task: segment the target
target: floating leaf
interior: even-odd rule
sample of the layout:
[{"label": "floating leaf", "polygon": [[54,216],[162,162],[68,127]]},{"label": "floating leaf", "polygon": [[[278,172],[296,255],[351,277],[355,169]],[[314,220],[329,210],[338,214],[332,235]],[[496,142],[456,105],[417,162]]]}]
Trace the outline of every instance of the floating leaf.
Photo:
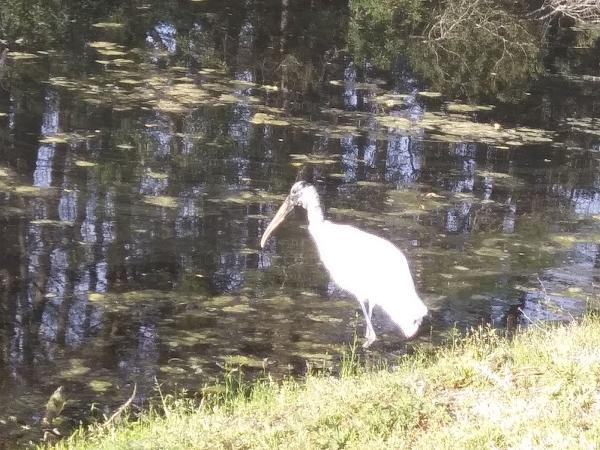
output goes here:
[{"label": "floating leaf", "polygon": [[22,186],[18,186],[14,189],[17,194],[24,195],[38,195],[42,193],[43,192],[41,188],[36,186],[31,186],[26,185]]},{"label": "floating leaf", "polygon": [[503,250],[494,248],[488,248],[481,248],[474,251],[473,253],[480,256],[498,258],[503,258],[507,256],[507,255]]},{"label": "floating leaf", "polygon": [[474,105],[458,103],[447,103],[446,106],[447,111],[453,113],[470,113],[484,111],[490,111],[494,109],[494,105]]},{"label": "floating leaf", "polygon": [[103,301],[106,297],[106,295],[101,293],[93,292],[89,293],[88,294],[88,299],[93,302]]},{"label": "floating leaf", "polygon": [[147,170],[146,174],[151,177],[159,180],[163,180],[168,178],[168,174],[160,172],[155,172],[151,170]]},{"label": "floating leaf", "polygon": [[484,171],[477,171],[477,175],[484,177],[497,178],[513,178],[513,176],[509,174],[496,172]]},{"label": "floating leaf", "polygon": [[176,197],[168,196],[145,196],[143,200],[145,203],[157,206],[169,208],[177,208],[179,205],[179,201]]},{"label": "floating leaf", "polygon": [[187,110],[186,106],[176,102],[169,100],[161,99],[163,100],[159,100],[156,106],[159,110],[166,112],[179,113],[185,112]]},{"label": "floating leaf", "polygon": [[94,167],[98,164],[96,163],[84,160],[78,160],[73,163],[77,166],[82,167]]},{"label": "floating leaf", "polygon": [[428,98],[438,98],[442,96],[443,95],[439,92],[426,91],[422,91],[417,93],[419,94],[417,95]]},{"label": "floating leaf", "polygon": [[39,140],[40,143],[44,143],[44,144],[48,143],[53,144],[61,144],[68,143],[68,141],[65,136],[61,135],[54,135],[52,136],[47,136]]},{"label": "floating leaf", "polygon": [[113,385],[113,383],[103,380],[97,379],[89,382],[88,385],[92,391],[99,393],[103,393],[109,390]]},{"label": "floating leaf", "polygon": [[164,366],[160,366],[159,371],[166,374],[176,375],[180,374],[184,374],[186,373],[186,369],[182,367],[176,367],[169,365],[162,365]]},{"label": "floating leaf", "polygon": [[379,187],[379,188],[388,186],[385,183],[372,181],[362,180],[356,182],[356,185],[364,187]]},{"label": "floating leaf", "polygon": [[69,361],[69,368],[60,373],[60,377],[68,379],[76,379],[90,372],[91,370],[90,368],[84,365],[84,361],[81,359],[73,359]]},{"label": "floating leaf", "polygon": [[55,220],[45,219],[35,219],[37,220],[32,220],[30,223],[34,225],[38,225],[59,226],[72,226],[73,222]]},{"label": "floating leaf", "polygon": [[38,58],[38,56],[34,54],[30,53],[23,52],[19,52],[13,51],[15,52],[8,52],[7,55],[10,58],[14,60],[29,60]]},{"label": "floating leaf", "polygon": [[552,241],[565,247],[570,247],[580,241],[580,237],[576,235],[572,234],[555,234],[550,237]]},{"label": "floating leaf", "polygon": [[115,29],[117,28],[121,28],[125,25],[123,23],[111,22],[100,22],[92,24],[93,27],[100,28],[111,28]]},{"label": "floating leaf", "polygon": [[267,358],[261,358],[251,357],[244,355],[229,355],[224,358],[224,362],[228,365],[239,366],[244,366],[256,368],[260,368],[264,367],[267,363]]},{"label": "floating leaf", "polygon": [[256,113],[250,120],[251,123],[256,124],[266,124],[280,126],[286,126],[291,124],[287,121],[282,119],[278,119],[271,115],[264,113]]},{"label": "floating leaf", "polygon": [[293,164],[296,163],[300,163],[300,165],[307,164],[322,165],[336,164],[338,161],[334,159],[330,155],[308,154],[309,155],[303,154],[289,154],[290,157],[295,160]]},{"label": "floating leaf", "polygon": [[89,42],[87,45],[93,48],[98,49],[110,49],[123,48],[122,46],[118,44],[113,42],[101,41],[92,41],[94,42]]},{"label": "floating leaf", "polygon": [[381,105],[388,107],[400,106],[404,104],[409,96],[405,94],[398,94],[386,93],[375,97],[375,102]]},{"label": "floating leaf", "polygon": [[253,308],[246,304],[236,304],[238,305],[227,306],[222,308],[222,311],[226,313],[248,313],[254,311],[254,308]]},{"label": "floating leaf", "polygon": [[583,134],[587,134],[596,136],[600,136],[600,126],[599,128],[600,120],[592,117],[581,117],[579,118],[567,118],[562,121],[561,125],[566,128],[572,131],[578,132]]},{"label": "floating leaf", "polygon": [[43,137],[38,141],[41,143],[62,144],[70,142],[75,142],[84,141],[87,139],[94,137],[94,135],[83,135],[76,133],[54,133]]}]

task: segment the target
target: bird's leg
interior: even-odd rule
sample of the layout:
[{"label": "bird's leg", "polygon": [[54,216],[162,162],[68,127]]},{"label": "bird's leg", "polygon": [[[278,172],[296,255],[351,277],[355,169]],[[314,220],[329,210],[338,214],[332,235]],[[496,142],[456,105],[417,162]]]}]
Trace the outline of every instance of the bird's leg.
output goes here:
[{"label": "bird's leg", "polygon": [[374,310],[375,303],[371,301],[369,301],[369,305],[368,312],[370,321],[372,317],[373,308]]},{"label": "bird's leg", "polygon": [[363,344],[363,348],[368,348],[377,338],[371,322],[371,317],[374,304],[371,303],[373,302],[369,302],[369,310],[368,314],[367,311],[364,300],[359,300],[366,322],[366,330],[365,337],[366,341]]}]

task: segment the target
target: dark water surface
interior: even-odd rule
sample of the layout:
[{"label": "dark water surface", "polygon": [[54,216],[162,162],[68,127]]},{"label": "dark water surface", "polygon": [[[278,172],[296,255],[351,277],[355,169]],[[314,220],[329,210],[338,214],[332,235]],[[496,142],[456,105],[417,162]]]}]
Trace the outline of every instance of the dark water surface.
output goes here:
[{"label": "dark water surface", "polygon": [[[47,398],[61,384],[69,399],[62,430],[91,414],[108,414],[128,397],[137,382],[139,403],[152,396],[155,383],[196,389],[213,380],[229,362],[281,375],[303,373],[308,362],[319,368],[334,365],[343,346],[365,331],[358,304],[330,283],[304,226],[306,218],[299,211],[261,251],[259,238],[303,165],[307,167],[332,220],[353,224],[392,240],[407,254],[420,293],[433,314],[418,341],[435,341],[455,324],[461,329],[484,323],[512,327],[538,320],[569,320],[596,306],[600,273],[600,132],[595,117],[598,107],[595,48],[577,48],[571,37],[544,55],[542,75],[528,81],[517,103],[467,109],[431,92],[432,86],[401,57],[385,70],[358,59],[347,49],[347,31],[354,18],[343,2],[187,2],[171,4],[91,2],[72,10],[71,20],[57,25],[49,14],[41,31],[22,30],[26,42],[0,41],[12,51],[0,59],[0,400],[0,447],[41,437],[40,424]],[[392,359],[405,351],[405,342],[383,314],[374,313],[379,338],[370,354]],[[49,48],[35,41],[39,33],[51,44]]]}]

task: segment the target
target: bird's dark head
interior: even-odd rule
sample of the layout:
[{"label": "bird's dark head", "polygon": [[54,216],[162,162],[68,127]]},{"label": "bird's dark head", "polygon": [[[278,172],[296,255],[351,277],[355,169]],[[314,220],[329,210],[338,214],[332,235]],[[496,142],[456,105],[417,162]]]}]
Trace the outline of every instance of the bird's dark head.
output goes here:
[{"label": "bird's dark head", "polygon": [[294,200],[298,199],[304,190],[309,186],[311,186],[310,184],[304,181],[298,181],[292,185],[289,195],[290,199]]},{"label": "bird's dark head", "polygon": [[279,225],[293,210],[295,206],[301,206],[306,209],[310,206],[315,205],[319,206],[319,199],[318,194],[314,186],[304,181],[298,181],[291,187],[290,192],[263,234],[261,241],[261,247],[263,247],[269,237]]},{"label": "bird's dark head", "polygon": [[290,201],[292,205],[297,206],[301,206],[306,208],[311,204],[318,201],[318,193],[313,185],[304,181],[298,181],[291,187],[290,192],[286,201]]}]

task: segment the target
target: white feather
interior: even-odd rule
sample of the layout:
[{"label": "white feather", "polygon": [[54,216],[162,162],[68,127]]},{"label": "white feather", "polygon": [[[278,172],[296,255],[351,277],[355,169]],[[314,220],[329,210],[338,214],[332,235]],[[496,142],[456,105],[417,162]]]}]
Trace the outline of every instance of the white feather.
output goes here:
[{"label": "white feather", "polygon": [[423,318],[427,313],[427,308],[418,296],[406,258],[402,252],[389,241],[349,225],[337,224],[324,219],[317,191],[314,187],[303,182],[298,182],[293,185],[288,196],[265,231],[261,240],[262,247],[270,235],[296,204],[306,209],[309,223],[308,229],[316,245],[322,262],[329,272],[332,279],[342,288],[355,296],[361,305],[367,325],[365,346],[369,346],[376,338],[371,321],[371,314],[374,306],[379,305],[400,328],[406,337],[411,337],[417,332]]},{"label": "white feather", "polygon": [[338,286],[356,296],[359,301],[368,301],[380,306],[399,327],[407,337],[413,336],[417,331],[422,319],[427,313],[427,309],[417,294],[408,264],[404,254],[389,241],[351,226],[337,224],[325,220],[320,222],[310,222],[308,229],[315,242],[322,262],[329,272],[331,277]]}]

